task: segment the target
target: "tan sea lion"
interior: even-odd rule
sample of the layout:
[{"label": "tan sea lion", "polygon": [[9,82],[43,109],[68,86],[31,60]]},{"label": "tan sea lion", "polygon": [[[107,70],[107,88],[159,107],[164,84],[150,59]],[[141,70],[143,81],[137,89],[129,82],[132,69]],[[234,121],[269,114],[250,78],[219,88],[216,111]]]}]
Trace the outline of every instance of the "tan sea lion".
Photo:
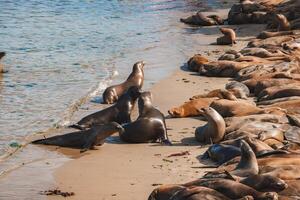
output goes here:
[{"label": "tan sea lion", "polygon": [[240,94],[239,93],[239,91],[235,90],[219,89],[215,89],[217,90],[213,90],[205,94],[201,95],[196,95],[190,98],[190,100],[193,100],[201,98],[211,98],[216,97],[216,98],[232,100],[237,100],[237,98],[234,93]]},{"label": "tan sea lion", "polygon": [[208,121],[206,125],[196,128],[195,133],[196,140],[203,144],[217,143],[221,141],[223,139],[225,132],[225,122],[222,116],[216,111],[212,108],[208,107],[209,108],[202,108],[201,110],[202,114],[207,120]]},{"label": "tan sea lion", "polygon": [[125,93],[130,87],[135,86],[139,88],[140,89],[142,88],[144,80],[144,68],[145,62],[143,61],[141,61],[134,64],[133,67],[131,74],[129,76],[126,81],[120,84],[111,86],[105,89],[105,90],[103,93],[103,102],[107,104],[111,104],[117,101],[121,95]]},{"label": "tan sea lion", "polygon": [[197,116],[201,115],[201,112],[199,112],[200,109],[209,107],[209,105],[217,98],[198,98],[189,101],[178,107],[173,108],[169,110],[168,111],[171,117],[188,117]]},{"label": "tan sea lion", "polygon": [[283,78],[265,78],[267,79],[258,80],[254,89],[254,94],[257,95],[263,90],[267,88],[269,88],[275,86],[289,85],[290,84],[300,85],[300,81],[291,79]]},{"label": "tan sea lion", "polygon": [[231,45],[236,44],[236,34],[234,30],[229,28],[222,28],[218,29],[224,34],[224,36],[217,38],[217,45]]},{"label": "tan sea lion", "polygon": [[210,76],[219,77],[230,77],[234,78],[238,73],[240,70],[253,64],[249,62],[238,62],[232,61],[222,60],[220,61],[215,61],[207,63],[201,66],[200,65],[199,71],[200,75]]},{"label": "tan sea lion", "polygon": [[300,179],[300,167],[296,165],[292,165],[272,166],[264,165],[266,166],[259,166],[260,173],[277,177],[284,180],[289,180]]},{"label": "tan sea lion", "polygon": [[271,52],[263,48],[245,48],[240,51],[240,53],[244,56],[254,56],[262,58],[277,57],[281,56],[285,56],[285,54],[278,50],[274,51],[276,52]]},{"label": "tan sea lion", "polygon": [[206,16],[201,13],[202,12],[197,12],[196,14],[186,18],[181,18],[180,21],[187,24],[193,25],[206,26],[210,26],[223,24],[223,21],[219,16],[213,15]]},{"label": "tan sea lion", "polygon": [[70,126],[70,127],[80,129],[82,130],[91,127],[92,125],[99,124],[104,124],[115,121],[116,122],[120,124],[127,123],[131,122],[131,118],[130,115],[132,111],[137,98],[140,96],[140,91],[138,87],[132,86],[134,87],[129,88],[126,93],[121,96],[115,104],[109,107],[102,110],[89,115],[83,118],[78,122],[77,123]]},{"label": "tan sea lion", "polygon": [[199,71],[200,66],[204,64],[209,62],[207,58],[204,57],[200,54],[196,54],[192,57],[191,57],[187,63],[187,66],[190,71],[197,72]]},{"label": "tan sea lion", "polygon": [[284,31],[272,32],[264,31],[260,33],[257,37],[259,39],[268,39],[266,38],[281,36],[294,35],[294,32],[292,31]]},{"label": "tan sea lion", "polygon": [[263,48],[267,46],[282,46],[280,45],[286,42],[294,41],[295,39],[294,37],[290,36],[276,36],[278,37],[274,37],[261,40],[257,40],[257,39],[250,42],[249,42],[247,46],[250,47],[259,47]]},{"label": "tan sea lion", "polygon": [[263,90],[257,95],[258,101],[262,101],[275,99],[279,98],[296,96],[300,96],[300,85],[291,84],[289,85],[279,86],[275,86],[267,88]]},{"label": "tan sea lion", "polygon": [[278,27],[277,30],[280,31],[287,31],[291,30],[291,26],[289,22],[286,17],[282,14],[276,14],[276,19],[278,23]]},{"label": "tan sea lion", "polygon": [[152,105],[152,96],[151,92],[143,92],[140,96],[138,101],[139,115],[137,119],[134,122],[125,124],[123,125],[124,131],[119,133],[121,139],[126,142],[131,143],[139,143],[156,142],[158,141],[164,144],[171,145],[171,143],[168,138],[166,125],[164,115],[157,109]]},{"label": "tan sea lion", "polygon": [[77,148],[82,150],[80,151],[83,152],[94,148],[94,146],[103,144],[105,139],[106,138],[115,133],[124,131],[124,130],[121,125],[115,122],[111,122],[103,125],[94,125],[89,129],[87,130],[74,132],[62,135],[59,135],[43,139],[33,141],[32,143],[35,144],[53,145],[63,147]]},{"label": "tan sea lion", "polygon": [[300,100],[291,100],[287,101],[282,101],[284,102],[275,103],[270,105],[264,106],[264,108],[268,108],[277,107],[287,110],[288,113],[295,113],[300,114]]}]

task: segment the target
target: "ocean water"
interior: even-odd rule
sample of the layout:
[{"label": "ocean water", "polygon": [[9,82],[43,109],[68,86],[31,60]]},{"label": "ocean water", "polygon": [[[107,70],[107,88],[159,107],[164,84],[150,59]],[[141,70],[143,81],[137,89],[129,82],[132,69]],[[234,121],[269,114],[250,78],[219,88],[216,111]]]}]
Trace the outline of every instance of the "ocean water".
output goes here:
[{"label": "ocean water", "polygon": [[180,27],[179,16],[186,12],[209,8],[217,5],[218,1],[176,0],[82,0],[39,0],[0,0],[0,51],[4,51],[8,54],[3,61],[8,71],[0,79],[0,156],[8,150],[8,145],[15,141],[22,143],[24,137],[57,125],[65,125],[80,105],[94,96],[100,96],[102,91],[111,81],[118,82],[126,78],[136,60],[146,60],[146,84],[150,84],[164,77],[172,70],[178,67],[178,63],[183,62],[188,50],[194,43],[181,37],[183,31]]}]

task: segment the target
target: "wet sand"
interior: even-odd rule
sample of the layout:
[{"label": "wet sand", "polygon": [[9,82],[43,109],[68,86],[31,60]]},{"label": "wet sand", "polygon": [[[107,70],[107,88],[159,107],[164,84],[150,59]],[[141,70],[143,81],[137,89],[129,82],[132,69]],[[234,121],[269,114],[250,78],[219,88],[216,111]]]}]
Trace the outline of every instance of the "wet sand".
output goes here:
[{"label": "wet sand", "polygon": [[[166,122],[169,130],[168,133],[171,140],[174,144],[173,146],[163,146],[159,144],[124,144],[118,140],[118,136],[113,136],[101,147],[94,151],[89,151],[79,158],[66,163],[55,171],[55,178],[58,188],[64,191],[76,193],[69,199],[110,200],[116,199],[125,200],[137,200],[146,199],[154,188],[161,184],[176,183],[180,183],[190,181],[199,177],[210,168],[199,168],[204,165],[200,163],[199,158],[206,149],[205,145],[202,147],[194,140],[194,131],[196,127],[204,124],[205,122],[198,118],[168,118]],[[211,78],[199,76],[194,73],[188,72],[182,67],[169,77],[157,83],[151,88],[154,98],[154,104],[167,116],[167,110],[175,106],[180,105],[194,95],[203,93],[213,89],[222,88],[229,79],[225,78]],[[206,35],[194,34],[190,37],[198,37],[207,41],[207,47],[195,50],[195,53],[200,53],[204,55],[209,55],[210,59],[214,59],[228,49],[234,49],[238,50],[245,46],[247,40],[258,32],[264,28],[260,25],[245,25],[238,28],[236,33],[240,36],[238,39],[238,44],[231,48],[228,46],[222,47],[209,45],[219,35]],[[168,158],[168,155],[175,153],[183,152],[188,151],[189,155]],[[213,32],[217,34],[216,27],[208,27]],[[63,197],[52,196],[48,199],[60,199]],[[200,28],[194,28],[195,32]]]}]

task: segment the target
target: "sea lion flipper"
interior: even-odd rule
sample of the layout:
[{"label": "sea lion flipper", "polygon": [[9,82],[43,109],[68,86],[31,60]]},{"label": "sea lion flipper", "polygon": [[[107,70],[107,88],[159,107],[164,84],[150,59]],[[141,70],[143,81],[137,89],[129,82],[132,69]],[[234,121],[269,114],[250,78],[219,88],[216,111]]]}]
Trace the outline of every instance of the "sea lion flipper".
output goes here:
[{"label": "sea lion flipper", "polygon": [[73,125],[69,125],[68,128],[74,128],[80,130],[85,130],[85,127],[82,126],[78,124],[71,124]]}]

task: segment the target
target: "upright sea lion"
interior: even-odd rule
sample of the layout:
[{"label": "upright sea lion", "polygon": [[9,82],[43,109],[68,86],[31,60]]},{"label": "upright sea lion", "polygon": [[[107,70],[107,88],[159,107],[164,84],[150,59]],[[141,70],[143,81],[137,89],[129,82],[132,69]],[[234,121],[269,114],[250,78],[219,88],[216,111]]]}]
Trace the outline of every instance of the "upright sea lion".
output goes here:
[{"label": "upright sea lion", "polygon": [[289,22],[286,17],[282,14],[276,14],[276,19],[278,22],[278,26],[277,30],[280,31],[287,31],[291,30],[291,26]]},{"label": "upright sea lion", "polygon": [[173,108],[169,110],[168,111],[171,117],[179,117],[177,118],[184,117],[188,117],[197,116],[201,115],[201,112],[199,110],[202,108],[208,108],[211,103],[212,102],[218,98],[199,98],[193,99],[189,101],[178,107]]},{"label": "upright sea lion", "polygon": [[[4,69],[3,64],[0,63],[0,73],[4,73],[5,72]],[[5,52],[0,52],[0,62],[1,60],[6,54]]]},{"label": "upright sea lion", "polygon": [[225,132],[225,122],[222,116],[216,111],[212,108],[208,107],[209,108],[203,108],[200,110],[204,113],[201,114],[207,119],[208,123],[205,125],[201,127],[199,127],[195,130],[195,134],[196,140],[203,144],[217,143],[221,141],[223,139]]},{"label": "upright sea lion", "polygon": [[104,103],[109,104],[111,104],[117,101],[121,95],[125,93],[130,87],[135,86],[139,88],[140,89],[142,88],[144,80],[144,68],[145,62],[143,61],[141,61],[134,64],[133,67],[131,74],[129,76],[126,81],[120,84],[111,86],[107,88],[106,89],[103,94],[103,99]]},{"label": "upright sea lion", "polygon": [[217,45],[231,45],[236,44],[236,34],[234,30],[229,28],[222,28],[218,29],[224,34],[224,36],[217,38]]},{"label": "upright sea lion", "polygon": [[196,54],[188,60],[187,65],[187,66],[190,71],[197,72],[199,71],[199,67],[204,64],[209,62],[207,58],[206,58],[200,54]]},{"label": "upright sea lion", "polygon": [[35,144],[54,145],[56,146],[67,147],[82,149],[81,150],[81,152],[91,149],[96,145],[101,145],[107,137],[117,132],[122,132],[123,130],[122,126],[115,122],[111,122],[103,125],[94,125],[89,129],[87,130],[74,132],[62,135],[59,135],[44,139],[36,140],[31,143]]},{"label": "upright sea lion", "polygon": [[90,127],[95,124],[104,124],[115,121],[116,122],[120,124],[131,122],[131,120],[130,115],[132,111],[137,98],[139,97],[140,93],[140,91],[138,87],[134,86],[129,88],[127,92],[121,96],[115,104],[109,107],[95,113],[89,115],[83,118],[77,123],[69,127],[80,129],[85,129]]},{"label": "upright sea lion", "polygon": [[164,116],[161,112],[152,105],[152,94],[149,92],[143,92],[140,96],[138,102],[139,112],[139,116],[136,121],[123,125],[124,131],[120,133],[120,138],[124,141],[130,143],[136,143],[155,142],[158,140],[165,144],[172,145],[168,138],[167,134],[167,130]]}]

